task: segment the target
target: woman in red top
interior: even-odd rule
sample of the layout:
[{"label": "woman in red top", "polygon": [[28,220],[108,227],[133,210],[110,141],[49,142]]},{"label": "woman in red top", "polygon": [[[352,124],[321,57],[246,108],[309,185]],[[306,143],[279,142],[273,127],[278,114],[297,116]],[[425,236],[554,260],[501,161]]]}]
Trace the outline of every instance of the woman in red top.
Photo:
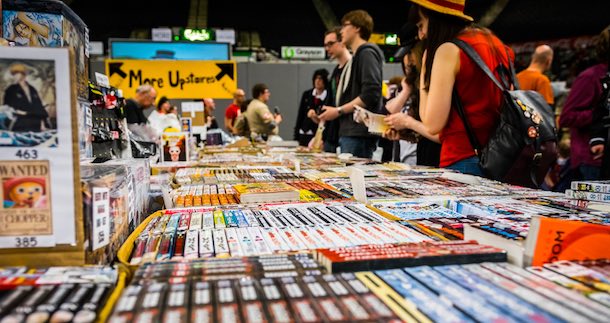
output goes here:
[{"label": "woman in red top", "polygon": [[439,134],[441,143],[440,166],[460,171],[464,173],[482,176],[483,174],[478,164],[478,159],[468,138],[464,125],[452,103],[452,92],[455,87],[465,110],[466,116],[481,145],[486,145],[492,132],[499,121],[502,93],[469,57],[450,41],[456,37],[471,45],[498,77],[497,69],[500,64],[508,67],[508,59],[513,59],[501,41],[488,30],[471,26],[472,18],[464,14],[465,0],[409,0],[416,4],[412,9],[412,16],[417,15],[416,19],[420,37],[426,40],[426,50],[424,54],[420,82],[420,113],[423,124],[432,135]]}]

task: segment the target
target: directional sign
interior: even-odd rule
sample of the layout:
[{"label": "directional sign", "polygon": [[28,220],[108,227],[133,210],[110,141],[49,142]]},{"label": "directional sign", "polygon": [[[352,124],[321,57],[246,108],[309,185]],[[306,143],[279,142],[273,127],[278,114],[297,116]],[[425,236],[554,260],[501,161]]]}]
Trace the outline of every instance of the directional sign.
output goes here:
[{"label": "directional sign", "polygon": [[110,79],[110,84],[114,87],[121,89],[127,98],[133,97],[137,87],[145,83],[150,84],[157,90],[158,97],[165,96],[172,99],[223,98],[231,98],[237,86],[236,65],[234,61],[185,61],[163,60],[120,60],[106,60],[106,73]]}]

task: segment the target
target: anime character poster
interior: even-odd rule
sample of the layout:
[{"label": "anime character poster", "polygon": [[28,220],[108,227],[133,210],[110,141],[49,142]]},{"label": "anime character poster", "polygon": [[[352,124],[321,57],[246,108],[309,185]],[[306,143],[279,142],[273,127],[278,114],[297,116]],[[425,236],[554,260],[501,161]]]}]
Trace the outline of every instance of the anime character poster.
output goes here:
[{"label": "anime character poster", "polygon": [[13,42],[18,46],[43,47],[62,47],[62,16],[56,14],[3,10],[3,37],[9,41]]},{"label": "anime character poster", "polygon": [[85,54],[85,41],[84,36],[85,30],[78,30],[71,21],[67,19],[63,19],[63,46],[73,48],[75,55],[75,62],[77,78],[77,83],[78,87],[77,91],[79,98],[88,98],[88,66]]},{"label": "anime character poster", "polygon": [[16,236],[49,235],[53,233],[51,209],[50,165],[48,161],[4,161],[0,166],[0,188],[3,201],[0,211],[0,236]]},{"label": "anime character poster", "polygon": [[39,60],[15,58],[0,58],[0,146],[25,147],[32,147],[41,145],[47,147],[53,147],[57,145],[57,122],[55,61],[45,59]]},{"label": "anime character poster", "polygon": [[162,136],[162,162],[183,162],[188,161],[189,156],[188,149],[187,141],[188,133],[164,133]]}]

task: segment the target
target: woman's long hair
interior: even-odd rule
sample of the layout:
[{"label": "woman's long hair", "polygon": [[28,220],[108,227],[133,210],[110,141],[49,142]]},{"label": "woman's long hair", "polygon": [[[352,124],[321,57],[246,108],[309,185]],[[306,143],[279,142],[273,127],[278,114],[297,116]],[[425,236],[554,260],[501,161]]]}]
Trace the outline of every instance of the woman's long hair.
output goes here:
[{"label": "woman's long hair", "polygon": [[416,24],[420,19],[420,13],[429,19],[428,26],[427,36],[424,42],[424,48],[426,52],[426,59],[424,79],[424,90],[428,90],[430,85],[430,79],[433,61],[436,51],[440,45],[449,41],[457,37],[457,35],[469,25],[469,22],[454,16],[438,13],[417,5],[413,5],[410,10],[409,19],[412,19]]}]

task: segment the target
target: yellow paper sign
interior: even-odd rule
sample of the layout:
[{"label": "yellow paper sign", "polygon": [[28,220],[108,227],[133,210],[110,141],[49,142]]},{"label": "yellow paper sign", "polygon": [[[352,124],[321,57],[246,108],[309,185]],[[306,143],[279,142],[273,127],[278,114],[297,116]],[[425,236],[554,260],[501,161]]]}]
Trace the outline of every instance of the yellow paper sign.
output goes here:
[{"label": "yellow paper sign", "polygon": [[106,72],[110,79],[110,85],[122,90],[124,97],[129,98],[134,97],[136,88],[145,83],[151,84],[157,91],[158,97],[165,96],[172,99],[223,98],[231,98],[237,86],[236,65],[234,61],[211,61],[157,60],[106,60]]}]

